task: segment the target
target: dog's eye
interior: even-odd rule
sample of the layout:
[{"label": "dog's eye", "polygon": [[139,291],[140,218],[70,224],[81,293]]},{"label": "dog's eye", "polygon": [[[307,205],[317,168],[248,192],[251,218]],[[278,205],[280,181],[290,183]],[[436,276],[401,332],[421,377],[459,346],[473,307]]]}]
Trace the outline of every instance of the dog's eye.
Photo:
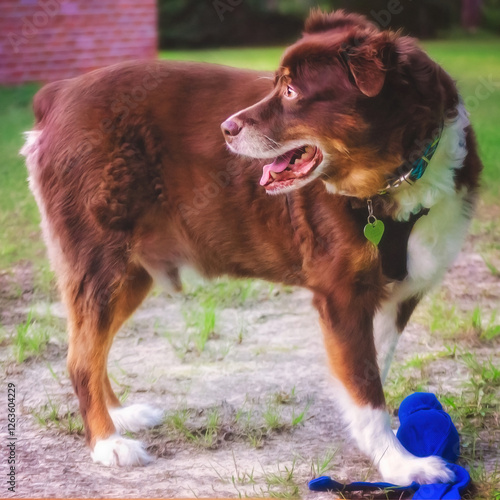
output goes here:
[{"label": "dog's eye", "polygon": [[297,97],[298,94],[297,93],[293,87],[289,85],[287,85],[284,91],[284,96],[289,99],[293,99]]}]

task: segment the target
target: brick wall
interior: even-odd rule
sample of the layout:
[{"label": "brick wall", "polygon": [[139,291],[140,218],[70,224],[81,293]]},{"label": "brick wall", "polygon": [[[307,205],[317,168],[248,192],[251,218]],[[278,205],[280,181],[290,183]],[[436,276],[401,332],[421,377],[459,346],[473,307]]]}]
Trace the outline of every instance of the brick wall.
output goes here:
[{"label": "brick wall", "polygon": [[40,82],[47,82],[75,76],[93,69],[125,60],[141,58],[155,58],[157,54],[157,13],[155,0],[0,0],[0,84],[14,84],[33,81]]}]

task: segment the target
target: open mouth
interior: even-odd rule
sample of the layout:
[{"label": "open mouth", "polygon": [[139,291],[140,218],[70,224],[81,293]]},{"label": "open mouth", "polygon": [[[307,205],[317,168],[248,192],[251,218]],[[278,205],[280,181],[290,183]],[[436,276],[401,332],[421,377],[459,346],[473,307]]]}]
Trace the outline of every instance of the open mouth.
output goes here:
[{"label": "open mouth", "polygon": [[265,187],[266,191],[272,191],[290,186],[296,181],[310,175],[323,159],[323,155],[320,149],[315,146],[309,145],[305,145],[291,150],[275,159],[271,164],[264,165],[260,185]]}]

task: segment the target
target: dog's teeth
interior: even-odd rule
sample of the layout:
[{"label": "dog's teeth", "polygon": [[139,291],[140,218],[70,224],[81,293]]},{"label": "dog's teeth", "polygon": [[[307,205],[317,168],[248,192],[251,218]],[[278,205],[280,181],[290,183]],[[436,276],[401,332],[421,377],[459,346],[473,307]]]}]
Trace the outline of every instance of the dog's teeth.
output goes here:
[{"label": "dog's teeth", "polygon": [[277,177],[277,176],[276,172],[275,172],[271,170],[270,173],[270,174],[274,181]]},{"label": "dog's teeth", "polygon": [[312,154],[314,151],[314,147],[312,146],[306,146],[304,149],[304,151],[301,156],[299,160],[299,161],[303,159],[305,156],[308,161],[311,157],[312,159]]}]

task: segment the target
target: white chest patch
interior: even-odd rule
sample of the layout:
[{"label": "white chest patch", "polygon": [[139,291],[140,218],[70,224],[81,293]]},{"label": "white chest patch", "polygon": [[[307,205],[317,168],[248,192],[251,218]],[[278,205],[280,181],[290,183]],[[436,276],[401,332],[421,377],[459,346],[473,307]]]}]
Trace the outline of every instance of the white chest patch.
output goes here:
[{"label": "white chest patch", "polygon": [[461,103],[457,110],[459,115],[451,122],[445,124],[439,145],[424,175],[413,186],[403,186],[394,196],[400,207],[396,215],[398,220],[408,220],[411,214],[419,212],[423,208],[429,208],[430,212],[417,221],[410,236],[408,244],[408,263],[407,292],[411,295],[424,292],[440,281],[447,269],[456,257],[464,241],[470,219],[469,205],[466,199],[467,192],[457,192],[455,185],[455,171],[461,168],[467,154],[465,128],[470,124],[465,107]]},{"label": "white chest patch", "polygon": [[451,121],[445,123],[439,144],[423,176],[412,185],[402,184],[392,196],[399,206],[395,216],[396,220],[409,220],[411,213],[417,213],[423,208],[431,208],[448,197],[456,196],[454,179],[456,170],[461,168],[467,155],[465,128],[470,124],[467,112],[462,103],[457,108],[458,116]]},{"label": "white chest patch", "polygon": [[460,105],[458,109],[458,115],[452,122],[445,124],[439,145],[424,175],[414,185],[403,185],[393,196],[400,206],[395,218],[407,221],[412,213],[417,213],[423,208],[430,208],[429,214],[421,217],[415,224],[408,241],[407,266],[408,275],[405,280],[388,285],[388,297],[381,305],[374,318],[374,334],[382,380],[386,377],[399,334],[396,324],[399,305],[410,298],[422,295],[441,281],[445,273],[456,257],[464,241],[470,219],[470,204],[466,199],[467,191],[457,192],[455,185],[455,172],[462,167],[466,154],[465,128],[470,124],[464,106]]}]

